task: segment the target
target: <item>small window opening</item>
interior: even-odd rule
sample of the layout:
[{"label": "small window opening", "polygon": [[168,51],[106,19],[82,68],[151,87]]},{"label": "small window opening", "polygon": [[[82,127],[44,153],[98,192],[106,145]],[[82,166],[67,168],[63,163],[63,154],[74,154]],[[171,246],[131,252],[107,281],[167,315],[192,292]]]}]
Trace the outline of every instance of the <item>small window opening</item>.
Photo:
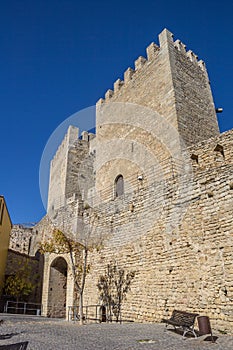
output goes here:
[{"label": "small window opening", "polygon": [[124,193],[124,180],[122,175],[118,175],[116,179],[115,180],[115,197],[118,197],[123,195]]},{"label": "small window opening", "polygon": [[217,145],[214,150],[215,152],[215,159],[216,161],[220,161],[224,160],[225,156],[224,153],[223,146],[222,146],[218,144]]},{"label": "small window opening", "polygon": [[199,155],[192,154],[191,156],[192,164],[195,166],[199,163],[198,156]]},{"label": "small window opening", "polygon": [[208,198],[212,198],[214,195],[213,191],[212,190],[208,190],[210,191],[207,191]]}]

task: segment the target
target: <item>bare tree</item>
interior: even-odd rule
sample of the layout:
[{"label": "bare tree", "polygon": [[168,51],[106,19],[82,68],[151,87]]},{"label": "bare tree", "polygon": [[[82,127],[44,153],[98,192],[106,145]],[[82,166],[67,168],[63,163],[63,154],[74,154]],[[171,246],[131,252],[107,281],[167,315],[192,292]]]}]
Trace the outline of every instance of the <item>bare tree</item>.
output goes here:
[{"label": "bare tree", "polygon": [[123,300],[126,300],[126,296],[130,289],[131,283],[136,274],[133,270],[128,272],[121,268],[117,266],[116,262],[108,264],[106,269],[105,274],[100,276],[97,286],[99,290],[100,294],[100,298],[103,304],[107,306],[108,316],[110,321],[112,321],[113,314],[116,318],[117,323],[121,317],[121,309]]}]

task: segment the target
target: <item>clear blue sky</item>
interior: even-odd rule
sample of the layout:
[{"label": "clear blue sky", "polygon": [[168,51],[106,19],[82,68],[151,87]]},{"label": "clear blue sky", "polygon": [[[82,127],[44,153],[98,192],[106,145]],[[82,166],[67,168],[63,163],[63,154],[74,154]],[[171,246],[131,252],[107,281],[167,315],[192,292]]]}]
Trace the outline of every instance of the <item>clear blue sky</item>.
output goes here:
[{"label": "clear blue sky", "polygon": [[0,193],[5,196],[13,223],[35,222],[41,219],[44,214],[39,188],[39,171],[40,159],[45,145],[53,130],[65,119],[77,111],[93,105],[99,99],[118,77],[122,78],[124,72],[128,66],[134,67],[134,60],[140,55],[145,55],[145,48],[153,41],[158,43],[157,36],[166,26],[174,35],[175,39],[180,39],[202,59],[206,62],[216,106],[224,107],[224,111],[219,117],[221,132],[233,128],[233,66],[232,62],[233,52],[233,3],[228,0],[209,0],[155,1],[120,0],[116,1],[94,0],[81,1],[77,0],[10,0],[0,2],[0,41],[1,45],[0,64],[1,93],[0,98],[0,133],[1,137],[0,160]]}]

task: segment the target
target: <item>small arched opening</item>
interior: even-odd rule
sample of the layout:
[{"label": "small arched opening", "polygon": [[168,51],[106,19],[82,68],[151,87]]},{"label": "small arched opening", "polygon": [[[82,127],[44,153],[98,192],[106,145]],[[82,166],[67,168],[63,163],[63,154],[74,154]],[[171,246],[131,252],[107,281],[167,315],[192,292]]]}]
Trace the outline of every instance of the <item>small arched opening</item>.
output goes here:
[{"label": "small arched opening", "polygon": [[48,316],[51,317],[65,318],[66,314],[66,300],[67,278],[67,264],[66,260],[62,257],[56,257],[53,261],[50,267],[49,279],[48,302]]},{"label": "small arched opening", "polygon": [[124,193],[124,179],[122,175],[121,174],[117,176],[115,180],[115,197],[119,197],[123,195]]},{"label": "small arched opening", "polygon": [[224,161],[225,157],[224,150],[223,146],[219,144],[217,144],[214,150],[215,152],[215,161],[220,162]]}]

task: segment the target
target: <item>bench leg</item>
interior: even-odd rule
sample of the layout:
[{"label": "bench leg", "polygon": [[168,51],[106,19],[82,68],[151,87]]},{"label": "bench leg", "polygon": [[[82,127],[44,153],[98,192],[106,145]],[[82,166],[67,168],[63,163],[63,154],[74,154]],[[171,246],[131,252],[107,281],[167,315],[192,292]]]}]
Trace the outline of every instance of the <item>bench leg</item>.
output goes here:
[{"label": "bench leg", "polygon": [[186,328],[182,328],[184,329],[183,338],[184,339],[185,339],[185,335],[189,332],[192,332],[195,338],[197,338],[196,332],[195,332],[194,328],[190,328],[184,327]]}]

